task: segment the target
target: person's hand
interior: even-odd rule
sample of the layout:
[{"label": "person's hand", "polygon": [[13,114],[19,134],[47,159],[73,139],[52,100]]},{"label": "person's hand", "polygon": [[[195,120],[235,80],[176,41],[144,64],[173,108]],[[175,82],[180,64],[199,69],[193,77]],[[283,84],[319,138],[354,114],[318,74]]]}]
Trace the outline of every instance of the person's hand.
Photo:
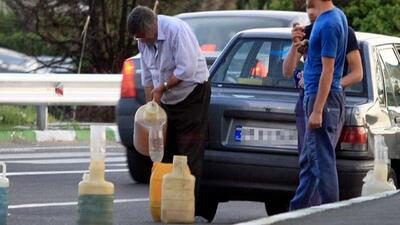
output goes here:
[{"label": "person's hand", "polygon": [[303,40],[296,43],[295,42],[295,46],[298,52],[303,55],[306,54],[306,53],[308,49],[308,42],[310,42],[306,39]]},{"label": "person's hand", "polygon": [[164,92],[165,88],[163,85],[161,85],[155,88],[151,91],[152,99],[158,103],[159,104],[160,104],[160,100]]},{"label": "person's hand", "polygon": [[299,23],[294,23],[291,31],[292,37],[292,42],[295,44],[303,39],[305,35],[304,30],[305,29],[303,25],[302,27]]},{"label": "person's hand", "polygon": [[322,127],[322,112],[317,112],[313,111],[310,116],[308,122],[308,124],[309,128],[313,129],[317,129]]}]

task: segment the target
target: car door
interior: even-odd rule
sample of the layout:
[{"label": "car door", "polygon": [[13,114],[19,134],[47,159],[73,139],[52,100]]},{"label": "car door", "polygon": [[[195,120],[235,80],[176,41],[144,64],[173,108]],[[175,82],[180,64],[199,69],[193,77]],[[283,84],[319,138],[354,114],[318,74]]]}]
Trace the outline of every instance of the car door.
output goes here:
[{"label": "car door", "polygon": [[400,151],[397,150],[398,142],[400,135],[400,59],[398,51],[393,44],[386,45],[378,47],[379,61],[380,66],[382,69],[382,74],[384,78],[385,99],[388,115],[390,117],[391,127],[384,132],[385,136],[385,141],[389,148],[389,158],[400,158]]},{"label": "car door", "polygon": [[235,151],[256,151],[260,152],[277,151],[286,151],[297,152],[297,131],[295,125],[294,107],[298,97],[298,92],[294,87],[294,80],[282,77],[282,63],[292,44],[289,39],[249,38],[238,37],[233,41],[216,62],[211,71],[213,89],[210,110],[210,137],[209,148],[213,149]]}]

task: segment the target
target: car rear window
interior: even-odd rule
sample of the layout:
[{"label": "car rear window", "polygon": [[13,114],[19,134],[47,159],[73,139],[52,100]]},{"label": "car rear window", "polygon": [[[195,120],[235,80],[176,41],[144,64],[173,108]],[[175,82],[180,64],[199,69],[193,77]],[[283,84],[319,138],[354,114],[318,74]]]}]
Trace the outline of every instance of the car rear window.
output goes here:
[{"label": "car rear window", "polygon": [[[295,83],[293,78],[284,78],[282,68],[283,61],[290,50],[291,46],[291,42],[289,39],[241,38],[233,44],[228,53],[221,56],[225,59],[220,63],[216,65],[215,72],[212,76],[212,82],[223,84],[240,85],[246,85],[256,87],[285,88],[295,89]],[[346,94],[353,96],[359,96],[364,94],[365,84],[365,78],[364,80],[345,89]],[[298,69],[303,69],[303,63],[299,62]]]},{"label": "car rear window", "polygon": [[221,56],[226,58],[219,64],[212,79],[213,82],[228,84],[235,84],[256,86],[263,87],[274,87],[295,88],[294,80],[290,78],[285,78],[282,73],[282,65],[283,61],[290,49],[291,45],[291,41],[286,39],[239,39],[230,50],[228,54]]},{"label": "car rear window", "polygon": [[188,23],[193,30],[196,36],[203,51],[209,52],[218,51],[222,51],[222,50],[230,39],[238,32],[243,30],[257,28],[284,27],[290,26],[291,21],[287,20],[273,18],[267,17],[236,17],[226,16],[222,17],[221,16],[217,17],[205,17],[183,18],[181,19]]}]

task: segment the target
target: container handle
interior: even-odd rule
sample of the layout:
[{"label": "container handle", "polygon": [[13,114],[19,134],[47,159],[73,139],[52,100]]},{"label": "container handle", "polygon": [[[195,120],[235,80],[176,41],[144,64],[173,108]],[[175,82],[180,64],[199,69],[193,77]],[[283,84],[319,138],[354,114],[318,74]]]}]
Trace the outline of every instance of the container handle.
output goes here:
[{"label": "container handle", "polygon": [[2,167],[2,177],[5,178],[6,178],[6,163],[4,162],[0,162],[0,164]]}]

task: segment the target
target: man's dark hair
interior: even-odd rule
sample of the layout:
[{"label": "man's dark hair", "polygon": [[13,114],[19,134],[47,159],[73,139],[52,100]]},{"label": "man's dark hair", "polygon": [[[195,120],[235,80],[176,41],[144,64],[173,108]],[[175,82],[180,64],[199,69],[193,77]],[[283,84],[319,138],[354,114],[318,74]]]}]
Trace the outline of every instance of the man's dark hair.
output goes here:
[{"label": "man's dark hair", "polygon": [[138,34],[139,32],[143,32],[150,28],[153,24],[156,18],[156,16],[154,12],[149,8],[144,6],[136,6],[130,13],[127,20],[128,30],[129,34],[133,36],[134,35]]}]

